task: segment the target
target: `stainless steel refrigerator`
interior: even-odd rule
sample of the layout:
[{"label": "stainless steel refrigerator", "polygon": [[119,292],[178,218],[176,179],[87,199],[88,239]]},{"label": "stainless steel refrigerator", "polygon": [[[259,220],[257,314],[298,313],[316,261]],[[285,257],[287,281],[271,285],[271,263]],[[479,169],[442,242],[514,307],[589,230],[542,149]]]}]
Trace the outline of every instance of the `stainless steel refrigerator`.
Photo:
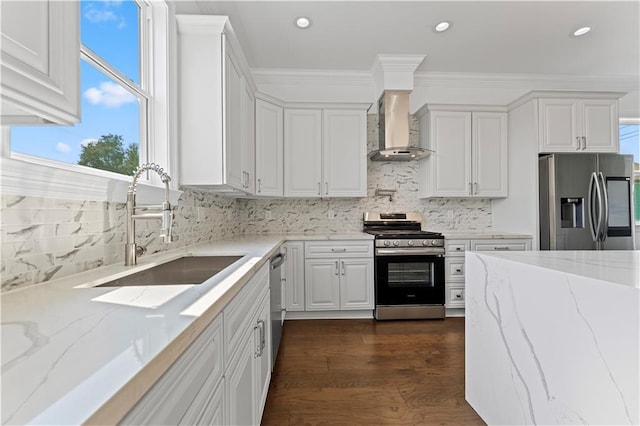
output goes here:
[{"label": "stainless steel refrigerator", "polygon": [[541,156],[539,160],[539,199],[540,250],[634,250],[633,173],[633,157],[629,155],[607,154],[554,154]]}]

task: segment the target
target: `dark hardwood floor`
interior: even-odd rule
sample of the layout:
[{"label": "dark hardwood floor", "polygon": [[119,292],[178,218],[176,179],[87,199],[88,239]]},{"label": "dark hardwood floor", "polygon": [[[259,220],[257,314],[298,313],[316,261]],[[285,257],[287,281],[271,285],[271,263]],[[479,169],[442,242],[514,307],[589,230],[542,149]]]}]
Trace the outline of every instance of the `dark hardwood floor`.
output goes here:
[{"label": "dark hardwood floor", "polygon": [[326,425],[349,424],[375,425],[382,424],[407,425],[485,425],[464,399],[464,318],[448,318],[444,320],[375,322],[375,320],[312,320],[286,321],[278,359],[273,375],[262,421],[263,425]]}]

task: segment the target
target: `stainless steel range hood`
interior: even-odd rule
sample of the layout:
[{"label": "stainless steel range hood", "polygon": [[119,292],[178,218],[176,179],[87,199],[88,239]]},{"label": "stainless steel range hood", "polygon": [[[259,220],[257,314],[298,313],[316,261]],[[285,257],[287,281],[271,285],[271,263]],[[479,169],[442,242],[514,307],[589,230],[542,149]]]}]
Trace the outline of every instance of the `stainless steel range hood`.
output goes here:
[{"label": "stainless steel range hood", "polygon": [[378,102],[379,120],[379,150],[371,152],[369,156],[373,161],[403,161],[418,160],[431,154],[431,151],[426,149],[415,146],[410,146],[409,135],[409,95],[410,91],[402,90],[385,90],[380,98]]}]

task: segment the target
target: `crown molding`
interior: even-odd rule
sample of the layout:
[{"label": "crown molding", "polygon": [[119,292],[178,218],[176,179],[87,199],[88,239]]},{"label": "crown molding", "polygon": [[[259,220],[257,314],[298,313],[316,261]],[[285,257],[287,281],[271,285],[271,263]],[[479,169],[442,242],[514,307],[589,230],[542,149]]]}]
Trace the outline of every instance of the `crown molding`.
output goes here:
[{"label": "crown molding", "polygon": [[345,86],[368,86],[373,87],[374,81],[371,72],[355,71],[327,70],[310,70],[288,69],[254,69],[250,70],[257,85],[294,85]]},{"label": "crown molding", "polygon": [[[604,91],[627,92],[640,90],[640,76],[634,75],[623,76],[587,75],[554,75],[530,74],[455,73],[418,72],[414,73],[414,88],[496,88],[530,90],[551,90]],[[251,69],[255,82],[259,85],[274,85],[357,86],[368,86],[374,88],[375,83],[372,72],[366,71],[277,69],[276,69]]]},{"label": "crown molding", "polygon": [[462,73],[451,73],[417,72],[414,76],[414,87],[496,88],[537,90],[578,90],[619,91],[626,92],[640,90],[640,76],[566,75],[524,74]]}]

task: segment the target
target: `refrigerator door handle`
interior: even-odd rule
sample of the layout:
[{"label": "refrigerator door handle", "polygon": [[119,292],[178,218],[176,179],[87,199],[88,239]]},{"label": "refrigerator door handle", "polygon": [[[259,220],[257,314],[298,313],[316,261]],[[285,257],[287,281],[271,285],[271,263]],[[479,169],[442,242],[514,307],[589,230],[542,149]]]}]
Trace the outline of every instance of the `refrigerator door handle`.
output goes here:
[{"label": "refrigerator door handle", "polygon": [[[595,209],[595,198],[598,197],[598,203],[600,202],[599,198],[599,190],[598,179],[596,173],[592,172],[589,185],[588,194],[589,221],[589,228],[594,242],[598,241],[600,225],[600,217],[597,224],[594,223]],[[596,193],[594,198],[594,188]]]},{"label": "refrigerator door handle", "polygon": [[600,228],[601,234],[599,240],[603,242],[606,240],[608,231],[609,206],[607,189],[606,185],[606,181],[602,172],[599,172],[599,176],[600,180],[601,188],[603,203],[603,213],[604,217]]}]

